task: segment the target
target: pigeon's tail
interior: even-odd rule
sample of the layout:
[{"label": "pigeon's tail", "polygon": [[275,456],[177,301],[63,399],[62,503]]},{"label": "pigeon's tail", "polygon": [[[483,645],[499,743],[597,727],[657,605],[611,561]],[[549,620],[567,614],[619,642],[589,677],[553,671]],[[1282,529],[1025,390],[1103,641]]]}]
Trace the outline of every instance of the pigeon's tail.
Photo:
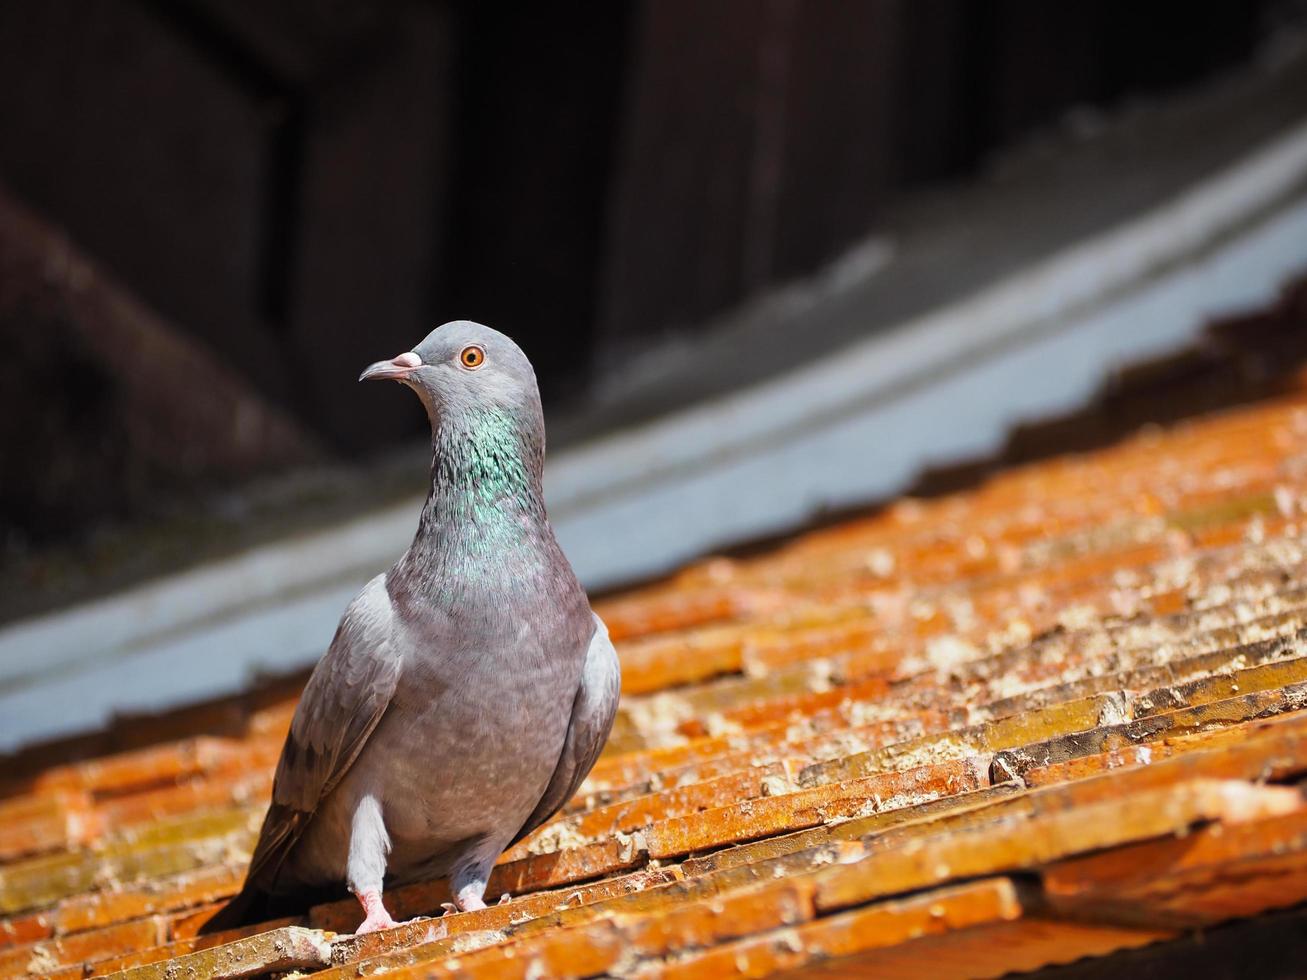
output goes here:
[{"label": "pigeon's tail", "polygon": [[198,930],[200,934],[205,935],[266,921],[272,917],[269,908],[269,896],[260,889],[247,887],[235,896]]},{"label": "pigeon's tail", "polygon": [[274,895],[259,886],[247,885],[198,930],[200,934],[206,935],[283,918],[305,916],[314,905],[349,897],[342,886],[300,886],[284,893],[279,887]]}]

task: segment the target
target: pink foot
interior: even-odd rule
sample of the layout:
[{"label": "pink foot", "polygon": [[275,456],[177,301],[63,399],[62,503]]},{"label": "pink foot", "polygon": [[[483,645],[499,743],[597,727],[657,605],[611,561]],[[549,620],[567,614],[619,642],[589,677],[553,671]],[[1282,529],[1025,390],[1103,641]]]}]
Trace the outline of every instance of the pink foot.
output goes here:
[{"label": "pink foot", "polygon": [[[488,908],[480,891],[484,889],[484,885],[480,886],[466,886],[454,897],[454,901],[442,903],[444,914],[455,914],[459,912],[477,911]],[[498,904],[503,904],[508,897],[506,893]]]},{"label": "pink foot", "polygon": [[401,924],[394,921],[383,905],[381,892],[377,890],[369,890],[356,895],[365,913],[365,919],[355,931],[355,935],[361,935],[396,927]]}]

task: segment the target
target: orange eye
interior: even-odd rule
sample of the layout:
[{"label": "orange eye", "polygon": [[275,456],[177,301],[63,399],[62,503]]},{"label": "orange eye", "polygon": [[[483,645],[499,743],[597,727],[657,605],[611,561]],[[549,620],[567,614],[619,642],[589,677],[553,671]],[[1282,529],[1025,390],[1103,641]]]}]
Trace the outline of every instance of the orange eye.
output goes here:
[{"label": "orange eye", "polygon": [[462,366],[470,370],[474,370],[480,367],[485,361],[485,352],[481,347],[474,345],[469,345],[462,350],[459,356],[459,360]]}]

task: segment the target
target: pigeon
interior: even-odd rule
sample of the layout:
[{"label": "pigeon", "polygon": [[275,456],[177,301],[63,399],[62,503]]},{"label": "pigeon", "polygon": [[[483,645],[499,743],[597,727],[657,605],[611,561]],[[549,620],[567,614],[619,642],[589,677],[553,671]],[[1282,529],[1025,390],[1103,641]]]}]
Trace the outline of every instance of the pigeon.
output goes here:
[{"label": "pigeon", "polygon": [[383,902],[383,887],[448,876],[454,909],[483,909],[489,873],[500,854],[558,812],[588,775],[609,735],[619,699],[620,667],[605,625],[593,611],[548,522],[543,500],[544,422],[535,376],[528,358],[507,335],[471,321],[454,321],[437,328],[412,350],[368,366],[359,380],[395,380],[416,391],[428,413],[432,435],[430,487],[412,544],[388,571],[371,580],[347,607],[328,650],[316,666],[298,704],[276,771],[273,793],[242,892],[207,925],[210,932],[264,919],[271,908],[287,909],[345,884],[363,907],[361,934],[396,926]]}]

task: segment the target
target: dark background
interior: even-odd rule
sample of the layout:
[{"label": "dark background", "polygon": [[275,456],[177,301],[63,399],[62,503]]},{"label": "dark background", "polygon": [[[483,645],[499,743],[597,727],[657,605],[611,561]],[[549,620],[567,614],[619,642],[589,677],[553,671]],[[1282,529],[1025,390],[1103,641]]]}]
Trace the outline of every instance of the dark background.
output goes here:
[{"label": "dark background", "polygon": [[127,409],[132,358],[105,355],[119,336],[30,280],[44,276],[37,261],[0,267],[0,445],[6,534],[39,541],[97,516],[128,514],[150,490],[246,476],[295,460],[369,454],[420,437],[424,421],[403,398],[343,399],[362,365],[409,348],[436,323],[467,316],[517,337],[536,364],[548,404],[580,403],[595,373],[775,283],[812,270],[873,230],[886,205],[915,187],[974,174],[990,153],[1082,104],[1109,106],[1199,80],[1249,57],[1277,21],[1302,12],[1286,0],[1048,2],[1044,0],[620,0],[590,5],[340,0],[9,0],[0,4],[0,184],[176,332],[228,371],[272,436],[249,439],[214,427],[161,432],[159,419],[216,389],[168,370],[169,400]]}]

